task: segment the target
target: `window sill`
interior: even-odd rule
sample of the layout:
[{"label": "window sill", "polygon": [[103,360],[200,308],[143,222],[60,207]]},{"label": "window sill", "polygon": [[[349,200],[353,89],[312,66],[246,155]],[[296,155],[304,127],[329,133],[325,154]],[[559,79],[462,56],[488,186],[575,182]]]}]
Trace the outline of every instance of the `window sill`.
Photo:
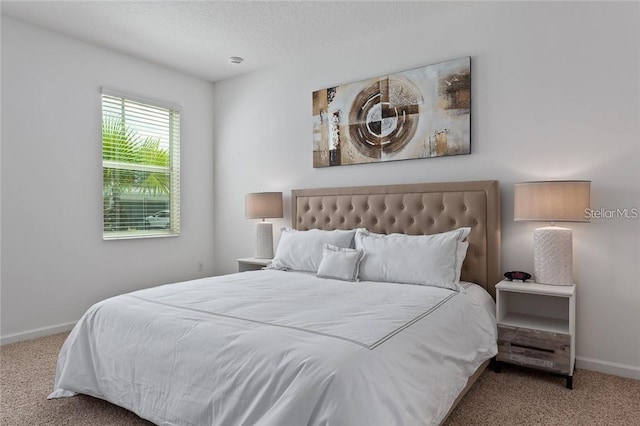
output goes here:
[{"label": "window sill", "polygon": [[108,234],[103,234],[103,240],[107,241],[110,240],[135,239],[157,238],[168,237],[178,237],[179,233],[163,231],[152,232],[148,231],[137,231],[111,232]]}]

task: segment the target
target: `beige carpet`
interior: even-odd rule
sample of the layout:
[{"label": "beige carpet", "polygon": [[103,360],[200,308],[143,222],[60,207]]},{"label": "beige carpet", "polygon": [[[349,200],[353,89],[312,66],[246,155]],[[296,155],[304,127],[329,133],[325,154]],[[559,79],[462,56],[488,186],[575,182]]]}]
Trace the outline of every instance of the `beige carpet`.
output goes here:
[{"label": "beige carpet", "polygon": [[[631,380],[584,370],[577,370],[574,377],[574,390],[565,389],[563,379],[551,375],[505,366],[500,374],[489,371],[485,372],[446,422],[446,426],[463,425],[619,425],[627,426],[640,425],[640,381]],[[0,350],[0,425],[152,425],[130,412],[101,400],[84,396],[47,401],[47,396],[52,390],[57,354],[67,334],[63,333],[34,340],[2,346]]]}]

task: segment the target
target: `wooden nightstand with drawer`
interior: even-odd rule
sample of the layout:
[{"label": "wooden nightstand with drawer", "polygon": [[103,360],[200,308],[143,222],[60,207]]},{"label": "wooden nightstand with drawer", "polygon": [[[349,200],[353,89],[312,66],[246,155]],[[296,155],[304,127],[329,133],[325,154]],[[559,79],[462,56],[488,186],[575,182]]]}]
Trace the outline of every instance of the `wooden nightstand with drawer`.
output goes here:
[{"label": "wooden nightstand with drawer", "polygon": [[500,371],[501,363],[508,363],[550,372],[567,378],[566,387],[572,390],[575,359],[575,285],[567,286],[557,286],[533,283],[521,283],[504,281],[496,285],[496,295],[498,338],[498,354],[496,358],[496,371]]}]

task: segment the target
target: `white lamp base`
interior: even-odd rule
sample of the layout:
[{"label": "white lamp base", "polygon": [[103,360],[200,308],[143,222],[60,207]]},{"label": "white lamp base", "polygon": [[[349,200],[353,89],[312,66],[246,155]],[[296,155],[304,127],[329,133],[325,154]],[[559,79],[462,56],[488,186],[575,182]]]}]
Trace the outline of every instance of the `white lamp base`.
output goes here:
[{"label": "white lamp base", "polygon": [[551,226],[549,227],[538,228],[534,230],[534,278],[537,283],[556,285],[572,285],[572,231],[566,228]]},{"label": "white lamp base", "polygon": [[264,222],[258,222],[255,224],[256,238],[256,245],[255,258],[262,259],[269,259],[273,258],[273,240],[272,223],[262,221]]}]

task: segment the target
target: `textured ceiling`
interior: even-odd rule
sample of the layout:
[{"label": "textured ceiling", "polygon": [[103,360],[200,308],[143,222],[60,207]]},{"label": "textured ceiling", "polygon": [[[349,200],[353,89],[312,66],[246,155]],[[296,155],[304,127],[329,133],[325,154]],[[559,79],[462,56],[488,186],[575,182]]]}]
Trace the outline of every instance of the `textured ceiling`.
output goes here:
[{"label": "textured ceiling", "polygon": [[[174,68],[210,81],[216,81],[286,61],[314,50],[327,48],[365,37],[373,33],[400,30],[408,25],[418,25],[434,14],[442,14],[467,6],[461,2],[401,1],[128,1],[8,1],[2,0],[2,14],[73,37],[130,55]],[[228,63],[229,56],[242,56],[246,61],[239,66]]]}]

